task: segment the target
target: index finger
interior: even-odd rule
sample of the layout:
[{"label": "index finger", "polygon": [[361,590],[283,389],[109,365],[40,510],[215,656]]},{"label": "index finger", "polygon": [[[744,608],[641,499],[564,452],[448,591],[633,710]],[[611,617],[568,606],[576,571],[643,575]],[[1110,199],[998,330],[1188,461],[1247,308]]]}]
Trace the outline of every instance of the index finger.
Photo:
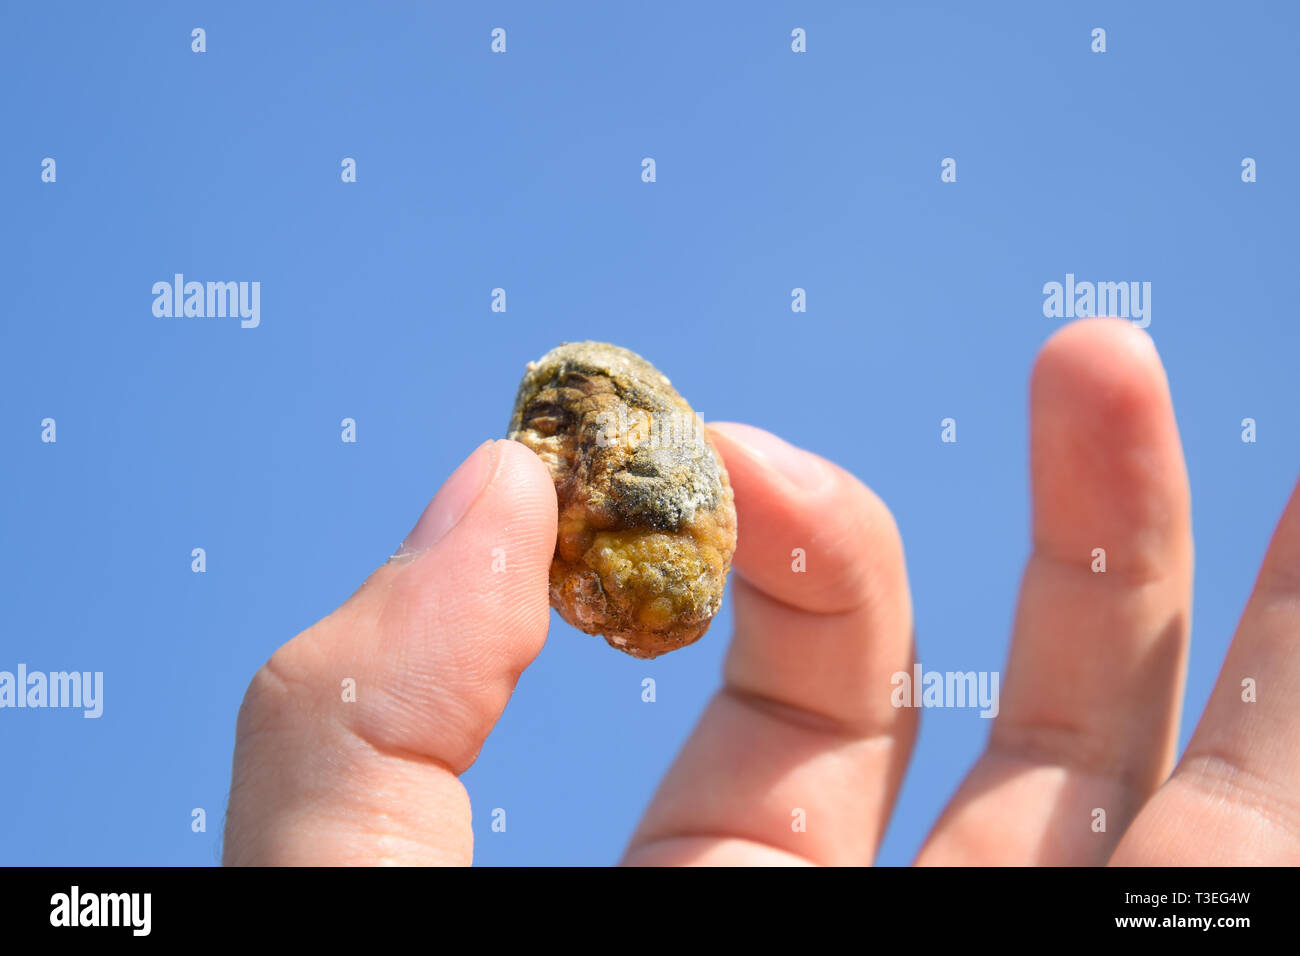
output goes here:
[{"label": "index finger", "polygon": [[710,435],[726,464],[735,493],[740,528],[732,588],[737,626],[724,668],[724,683],[662,784],[630,846],[627,860],[638,863],[746,863],[803,861],[858,865],[871,860],[891,809],[915,733],[915,710],[890,705],[891,675],[911,668],[912,620],[901,541],[891,515],[879,498],[845,470],[754,427],[725,424],[711,426]]}]

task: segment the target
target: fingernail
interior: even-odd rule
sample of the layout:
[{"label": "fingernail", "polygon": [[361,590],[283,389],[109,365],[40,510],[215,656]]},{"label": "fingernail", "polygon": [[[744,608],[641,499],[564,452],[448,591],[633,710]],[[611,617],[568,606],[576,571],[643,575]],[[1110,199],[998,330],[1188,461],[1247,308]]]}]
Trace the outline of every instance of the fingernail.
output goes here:
[{"label": "fingernail", "polygon": [[773,434],[752,426],[729,422],[711,425],[733,441],[744,446],[750,454],[777,472],[797,487],[809,491],[819,488],[826,479],[827,471],[821,459],[815,455],[791,445]]},{"label": "fingernail", "polygon": [[496,442],[489,441],[481,445],[463,461],[437,492],[399,549],[395,557],[417,554],[427,550],[458,524],[486,486],[494,470],[499,452]]}]

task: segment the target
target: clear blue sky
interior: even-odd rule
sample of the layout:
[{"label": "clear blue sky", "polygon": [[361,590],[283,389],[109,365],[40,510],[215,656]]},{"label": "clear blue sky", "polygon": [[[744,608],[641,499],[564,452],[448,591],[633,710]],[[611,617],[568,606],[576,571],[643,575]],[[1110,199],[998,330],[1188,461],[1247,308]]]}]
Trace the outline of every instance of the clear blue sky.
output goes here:
[{"label": "clear blue sky", "polygon": [[[104,671],[104,714],[0,709],[0,864],[213,864],[218,857],[237,706],[250,675],[278,645],[338,605],[397,545],[442,479],[482,439],[502,435],[523,364],[563,340],[613,340],[655,361],[705,417],[759,424],[847,466],[891,505],[905,538],[922,662],[933,670],[1001,670],[1028,536],[1026,392],[1033,354],[1062,320],[1043,316],[1043,283],[1065,279],[1152,283],[1151,331],[1168,367],[1193,486],[1197,589],[1183,745],[1199,715],[1300,462],[1296,312],[1296,91],[1300,9],[1291,3],[941,4],[311,4],[6,4],[0,18],[0,261],[3,272],[0,668]],[[715,687],[732,617],[729,602],[704,642],[651,664],[622,656],[554,619],[549,639],[467,779],[481,864],[614,862],[656,783]],[[969,710],[929,711],[880,861],[905,863],[981,746],[989,724]],[[192,279],[260,281],[261,321],[155,318],[151,286],[180,272]],[[508,832],[489,832],[492,808],[508,808]],[[942,418],[958,420],[958,443],[940,443]],[[507,29],[507,54],[489,52],[492,28]],[[1258,420],[1258,443],[1239,440],[1244,416]],[[641,702],[642,677],[658,679],[658,702]],[[792,288],[807,289],[808,313],[791,313]],[[807,54],[790,52],[792,28],[807,30]],[[1092,28],[1107,29],[1107,53],[1090,52]],[[207,30],[207,53],[191,53],[191,28]],[[356,158],[358,182],[340,182],[342,158]],[[1258,183],[1241,182],[1242,158],[1258,161]],[[944,157],[957,159],[957,183],[939,181]],[[507,313],[489,311],[494,287],[507,289]],[[340,442],[342,418],[356,419],[358,442]],[[207,549],[207,573],[190,572],[194,547]],[[194,807],[208,812],[207,833],[190,832]],[[57,443],[41,442],[42,419],[57,420]],[[657,183],[640,181],[645,156],[657,160]],[[56,159],[56,182],[41,182],[43,158]]]}]

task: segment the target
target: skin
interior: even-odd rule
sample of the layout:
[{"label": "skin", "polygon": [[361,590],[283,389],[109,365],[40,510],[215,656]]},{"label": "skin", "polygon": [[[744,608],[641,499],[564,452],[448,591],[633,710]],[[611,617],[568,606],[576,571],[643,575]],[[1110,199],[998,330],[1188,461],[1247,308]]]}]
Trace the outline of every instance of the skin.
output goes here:
[{"label": "skin", "polygon": [[[1034,367],[1031,389],[1033,550],[1024,578],[998,714],[985,751],[934,826],[917,859],[920,864],[1300,864],[1300,492],[1281,518],[1212,696],[1183,758],[1174,764],[1191,614],[1192,549],[1188,482],[1165,375],[1150,337],[1121,319],[1088,319],[1064,327],[1045,344]],[[481,447],[441,491],[398,555],[376,571],[342,607],[280,648],[253,678],[240,711],[224,852],[227,864],[468,864],[472,855],[470,803],[458,776],[471,765],[523,671],[543,646],[548,623],[547,578],[556,532],[556,494],[543,464],[519,444],[500,440]],[[890,706],[890,675],[913,663],[912,612],[900,537],[889,511],[871,491],[843,469],[746,425],[714,425],[710,433],[732,477],[741,531],[731,584],[736,623],[721,687],[663,782],[625,852],[626,864],[869,864],[882,837],[916,736],[918,709]],[[793,547],[807,550],[809,573],[790,573]],[[357,679],[358,702],[340,704],[340,681]],[[487,574],[494,548],[505,548],[508,571]],[[1258,681],[1258,702],[1241,702],[1241,679]],[[1106,546],[1107,573],[1093,574],[1091,551]],[[1094,807],[1107,808],[1107,832],[1090,831]],[[817,825],[791,830],[794,806]]]}]

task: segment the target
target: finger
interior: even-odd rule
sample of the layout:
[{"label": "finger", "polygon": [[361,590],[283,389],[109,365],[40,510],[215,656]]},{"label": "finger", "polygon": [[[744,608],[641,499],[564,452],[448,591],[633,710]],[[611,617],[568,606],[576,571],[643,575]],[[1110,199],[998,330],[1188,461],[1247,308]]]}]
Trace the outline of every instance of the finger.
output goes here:
[{"label": "finger", "polygon": [[1172,767],[1185,668],[1191,604],[1192,558],[1188,483],[1166,378],[1150,337],[1121,319],[1090,319],[1069,325],[1049,339],[1036,363],[1031,390],[1031,463],[1033,490],[1033,552],[1026,568],[1000,706],[986,750],[945,811],[918,859],[926,864],[1103,864],[1120,835]]},{"label": "finger", "polygon": [[723,458],[735,491],[740,532],[732,588],[737,628],[724,666],[724,683],[658,791],[627,852],[628,863],[866,863],[872,858],[890,811],[915,734],[915,711],[890,706],[891,674],[910,668],[912,619],[901,540],[889,511],[874,494],[844,470],[753,427],[730,424],[711,426],[711,436]]},{"label": "finger", "polygon": [[543,645],[549,617],[547,576],[556,536],[556,498],[545,466],[521,444],[499,441],[482,445],[443,486],[395,557],[376,571],[341,608],[279,649],[253,679],[240,710],[225,846],[226,863],[328,864],[349,863],[468,863],[473,849],[468,799],[457,776],[469,767],[509,698],[518,677]]},{"label": "finger", "polygon": [[1300,682],[1300,490],[1297,486],[1276,530],[1253,591],[1203,716],[1175,773],[1145,807],[1121,843],[1111,862],[1119,864],[1192,865],[1300,865]]}]

